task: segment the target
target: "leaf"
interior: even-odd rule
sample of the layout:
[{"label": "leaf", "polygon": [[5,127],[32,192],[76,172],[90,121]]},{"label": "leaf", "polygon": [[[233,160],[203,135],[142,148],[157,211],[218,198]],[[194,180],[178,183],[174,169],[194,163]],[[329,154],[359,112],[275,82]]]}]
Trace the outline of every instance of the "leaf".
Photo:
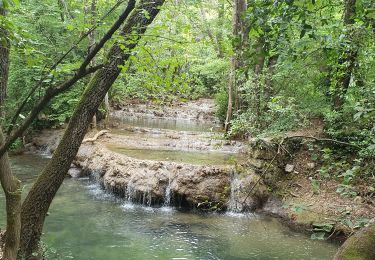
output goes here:
[{"label": "leaf", "polygon": [[74,26],[72,24],[68,24],[66,27],[66,29],[70,31],[74,30]]},{"label": "leaf", "polygon": [[335,223],[315,223],[313,224],[314,230],[315,231],[323,231],[327,233],[331,232],[334,226],[332,225]]},{"label": "leaf", "polygon": [[148,11],[147,10],[143,10],[143,13],[146,19],[150,19],[150,15]]},{"label": "leaf", "polygon": [[325,238],[325,234],[327,233],[323,232],[315,232],[311,235],[311,239],[314,240],[324,240]]}]

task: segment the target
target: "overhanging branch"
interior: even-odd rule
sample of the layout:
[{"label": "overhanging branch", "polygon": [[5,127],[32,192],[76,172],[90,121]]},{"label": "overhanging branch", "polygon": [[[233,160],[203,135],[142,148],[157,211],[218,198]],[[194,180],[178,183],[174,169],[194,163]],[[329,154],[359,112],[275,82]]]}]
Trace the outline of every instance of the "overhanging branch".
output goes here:
[{"label": "overhanging branch", "polygon": [[102,48],[105,44],[120,27],[122,23],[126,20],[130,13],[135,7],[135,0],[130,0],[127,7],[117,20],[98,43],[90,52],[82,63],[80,67],[77,71],[72,77],[61,84],[55,88],[51,87],[46,90],[45,94],[37,103],[33,108],[29,114],[23,121],[17,129],[13,130],[10,134],[6,139],[4,143],[0,148],[0,156],[2,156],[9,148],[12,143],[20,136],[21,136],[34,120],[40,112],[54,97],[63,92],[67,90],[71,87],[78,81],[87,75],[94,72],[98,69],[104,65],[101,65],[86,69],[90,62],[95,56]]}]

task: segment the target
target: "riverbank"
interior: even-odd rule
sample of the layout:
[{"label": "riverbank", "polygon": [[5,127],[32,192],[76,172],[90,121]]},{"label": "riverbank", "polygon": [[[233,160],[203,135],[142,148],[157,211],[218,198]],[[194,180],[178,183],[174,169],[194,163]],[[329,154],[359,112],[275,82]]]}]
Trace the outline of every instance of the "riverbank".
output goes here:
[{"label": "riverbank", "polygon": [[[100,137],[96,141],[83,144],[77,156],[74,167],[70,172],[75,176],[88,175],[96,178],[107,191],[135,202],[158,206],[167,204],[188,209],[199,209],[205,211],[255,211],[276,217],[297,231],[331,239],[336,238],[343,240],[364,225],[374,220],[375,212],[373,203],[364,197],[358,196],[354,198],[342,196],[335,191],[340,182],[334,180],[320,181],[316,178],[320,167],[312,158],[301,139],[299,149],[294,149],[291,154],[271,163],[273,155],[262,153],[251,148],[256,144],[256,139],[244,142],[225,140],[218,129],[213,110],[214,106],[211,100],[202,100],[174,107],[162,107],[152,104],[133,104],[113,112],[109,124],[111,128],[109,133]],[[31,150],[36,148],[47,153],[53,151],[57,144],[61,130],[46,130],[35,135],[29,146]],[[297,134],[318,135],[321,129],[306,129]],[[91,137],[96,133],[91,131],[87,136]],[[262,174],[269,167],[267,174]]]}]

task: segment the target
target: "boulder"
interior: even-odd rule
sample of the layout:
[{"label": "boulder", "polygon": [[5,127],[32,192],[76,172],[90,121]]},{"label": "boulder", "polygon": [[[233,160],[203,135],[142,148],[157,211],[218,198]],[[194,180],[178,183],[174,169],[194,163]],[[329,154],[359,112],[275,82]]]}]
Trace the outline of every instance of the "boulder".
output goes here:
[{"label": "boulder", "polygon": [[359,231],[351,237],[347,239],[347,240],[340,248],[334,257],[334,260],[371,260],[375,259],[375,224],[371,224],[371,225]]}]

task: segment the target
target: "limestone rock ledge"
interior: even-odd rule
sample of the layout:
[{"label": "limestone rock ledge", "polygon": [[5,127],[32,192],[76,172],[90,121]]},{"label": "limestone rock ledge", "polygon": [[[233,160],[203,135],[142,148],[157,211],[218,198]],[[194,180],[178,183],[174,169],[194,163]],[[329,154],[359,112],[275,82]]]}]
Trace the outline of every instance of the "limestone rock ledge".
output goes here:
[{"label": "limestone rock ledge", "polygon": [[[83,145],[78,153],[75,164],[82,168],[82,174],[95,178],[102,186],[107,191],[134,202],[149,205],[169,205],[189,209],[197,209],[205,211],[223,211],[233,206],[234,194],[236,200],[243,204],[237,207],[239,211],[254,210],[262,206],[262,202],[267,198],[264,186],[258,183],[258,177],[253,173],[241,174],[238,178],[240,186],[233,188],[233,179],[235,170],[234,166],[203,166],[163,161],[140,160],[110,151],[104,145],[97,144],[93,145]],[[257,186],[251,194],[241,192],[237,189],[246,190],[253,186]],[[235,188],[238,194],[233,193]]]}]

